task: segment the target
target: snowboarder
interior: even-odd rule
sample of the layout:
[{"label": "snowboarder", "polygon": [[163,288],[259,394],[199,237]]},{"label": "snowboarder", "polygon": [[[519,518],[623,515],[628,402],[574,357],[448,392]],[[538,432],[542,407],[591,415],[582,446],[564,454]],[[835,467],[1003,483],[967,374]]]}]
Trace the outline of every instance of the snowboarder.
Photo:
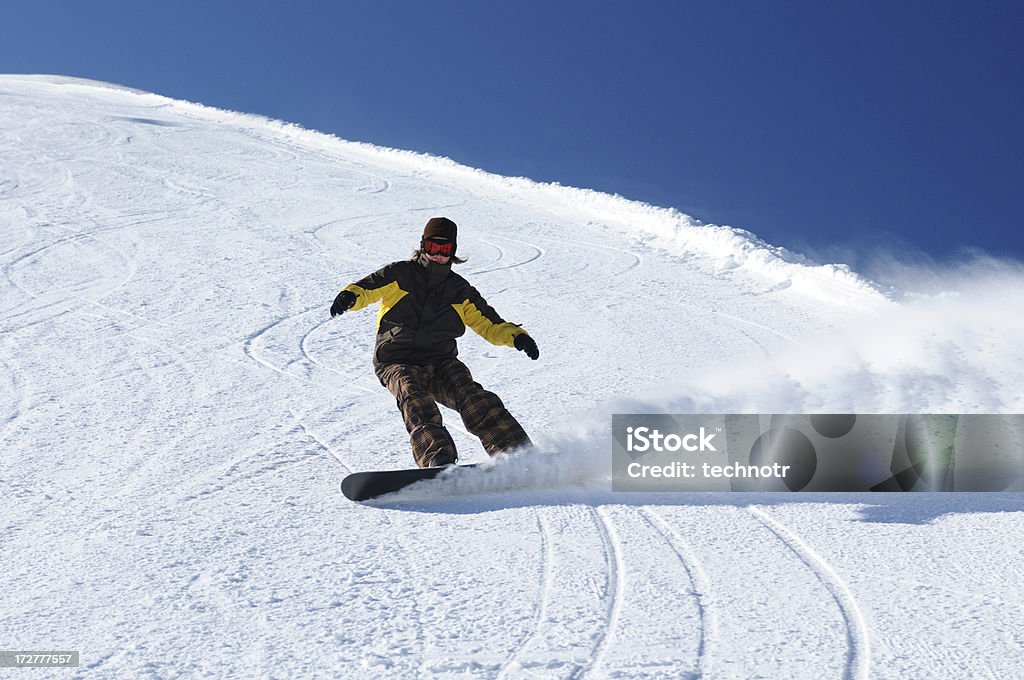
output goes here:
[{"label": "snowboarder", "polygon": [[534,360],[540,357],[536,343],[521,326],[504,321],[464,278],[450,269],[466,261],[457,257],[457,225],[446,217],[434,217],[426,223],[419,247],[410,259],[393,262],[340,291],[329,310],[333,317],[380,301],[373,365],[378,379],[395,397],[409,434],[414,459],[420,468],[454,464],[458,458],[455,443],[444,426],[437,402],[459,412],[468,430],[480,439],[487,453],[493,455],[532,443],[524,430],[496,395],[474,381],[468,368],[457,357],[457,340],[468,326],[493,345],[514,347]]}]

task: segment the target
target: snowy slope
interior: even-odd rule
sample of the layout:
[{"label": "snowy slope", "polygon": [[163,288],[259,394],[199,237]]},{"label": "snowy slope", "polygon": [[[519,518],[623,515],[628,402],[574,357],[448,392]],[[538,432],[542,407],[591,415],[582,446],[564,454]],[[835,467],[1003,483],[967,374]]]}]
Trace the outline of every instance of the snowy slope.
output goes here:
[{"label": "snowy slope", "polygon": [[[899,302],[844,267],[815,265],[740,230],[700,224],[679,213],[587,191],[491,175],[441,159],[348,142],[285,124],[98,83],[56,77],[0,76],[0,537],[1,648],[81,650],[80,677],[859,677],[1015,677],[1024,673],[1021,499],[1016,494],[823,496],[614,494],[608,489],[608,414],[633,411],[1020,412],[1024,327],[1009,310],[1021,303],[1020,277],[1005,270],[920,303]],[[337,490],[347,471],[410,465],[407,439],[392,398],[372,375],[373,311],[329,319],[328,305],[341,286],[412,251],[426,218],[444,214],[460,224],[461,271],[505,318],[523,324],[539,342],[540,362],[468,335],[459,348],[477,380],[500,395],[546,453],[506,462],[468,486],[493,493],[436,498],[376,507],[349,504]],[[449,421],[465,461],[486,458],[455,417]]]}]

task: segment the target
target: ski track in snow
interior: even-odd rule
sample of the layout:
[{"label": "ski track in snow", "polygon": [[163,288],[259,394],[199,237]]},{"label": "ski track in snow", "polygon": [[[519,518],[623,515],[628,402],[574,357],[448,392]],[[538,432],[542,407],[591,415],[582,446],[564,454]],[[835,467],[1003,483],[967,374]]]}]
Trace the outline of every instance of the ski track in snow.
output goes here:
[{"label": "ski track in snow", "polygon": [[863,680],[869,677],[870,663],[870,645],[867,626],[862,612],[849,587],[832,566],[812,549],[791,530],[760,508],[750,505],[747,510],[764,524],[784,542],[815,572],[830,591],[836,603],[842,612],[848,629],[848,638],[849,652],[844,677],[859,680]]},{"label": "ski track in snow", "polygon": [[534,508],[533,514],[537,524],[541,544],[539,549],[541,566],[539,570],[541,577],[540,595],[535,610],[535,615],[532,625],[515,644],[506,659],[504,664],[496,677],[500,680],[511,676],[512,672],[522,670],[523,666],[520,660],[529,646],[537,640],[548,612],[552,586],[552,562],[553,538],[542,510]]},{"label": "ski track in snow", "polygon": [[600,531],[606,557],[606,579],[605,598],[606,604],[605,625],[589,665],[581,668],[577,677],[582,677],[589,672],[601,669],[616,631],[621,613],[625,571],[623,566],[620,542],[606,511],[598,507],[593,513]]},{"label": "ski track in snow", "polygon": [[[475,276],[522,267],[544,257],[545,251],[537,245],[505,236],[500,236],[496,234],[484,234],[491,239],[500,239],[528,247],[533,251],[530,255],[523,259],[517,259],[517,261],[504,265],[481,269],[476,269],[471,274]],[[500,249],[499,262],[505,259],[506,251],[495,244],[491,241],[486,241],[491,245]]]},{"label": "ski track in snow", "polygon": [[700,643],[697,651],[696,668],[696,677],[708,677],[714,669],[713,665],[714,657],[717,652],[717,641],[716,637],[718,626],[715,604],[710,596],[710,580],[704,568],[687,547],[686,542],[676,529],[663,519],[652,506],[647,506],[639,510],[652,527],[659,531],[680,561],[694,590],[698,603],[700,618]]},{"label": "ski track in snow", "polygon": [[[1009,495],[923,501],[852,497],[782,500],[722,495],[612,494],[599,485],[524,489],[391,505],[351,505],[339,494],[340,479],[354,470],[410,466],[408,439],[391,397],[370,370],[375,309],[329,318],[329,305],[342,286],[412,252],[426,218],[446,214],[460,224],[460,270],[505,319],[523,324],[539,341],[541,362],[466,334],[459,351],[480,384],[496,392],[538,440],[578,422],[580,411],[672,381],[685,385],[717,368],[772,358],[816,335],[848,332],[882,304],[840,274],[837,282],[750,252],[701,250],[701,232],[666,233],[655,210],[605,196],[499,178],[424,157],[353,144],[268,121],[71,79],[0,76],[0,472],[6,633],[9,648],[80,648],[83,666],[69,677],[431,677],[450,678],[1017,677],[1024,668],[1019,619],[1024,577],[1016,558],[1024,502]],[[487,457],[453,412],[442,410],[465,461]],[[564,454],[593,471],[601,466],[568,449]]]}]

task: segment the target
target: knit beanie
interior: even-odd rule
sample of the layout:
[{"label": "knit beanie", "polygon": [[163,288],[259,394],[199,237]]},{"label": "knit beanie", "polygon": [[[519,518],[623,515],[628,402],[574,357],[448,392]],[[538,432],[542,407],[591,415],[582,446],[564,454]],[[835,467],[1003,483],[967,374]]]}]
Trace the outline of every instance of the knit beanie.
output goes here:
[{"label": "knit beanie", "polygon": [[455,243],[457,242],[457,225],[452,221],[445,217],[435,217],[428,220],[423,231],[422,240],[427,240],[433,238],[442,238]]}]

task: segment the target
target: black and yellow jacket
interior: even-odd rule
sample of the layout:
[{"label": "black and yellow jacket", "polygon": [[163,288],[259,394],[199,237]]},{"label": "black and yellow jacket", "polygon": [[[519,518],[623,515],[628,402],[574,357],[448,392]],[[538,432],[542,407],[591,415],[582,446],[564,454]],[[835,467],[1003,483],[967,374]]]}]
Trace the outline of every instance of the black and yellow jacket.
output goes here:
[{"label": "black and yellow jacket", "polygon": [[352,311],[380,302],[377,318],[377,332],[373,363],[376,370],[387,364],[402,363],[424,365],[457,355],[456,339],[464,334],[467,325],[493,345],[514,346],[514,337],[527,332],[516,324],[505,322],[486,302],[476,289],[461,276],[451,271],[451,264],[439,265],[420,255],[419,259],[394,262],[344,288],[357,296]]}]

